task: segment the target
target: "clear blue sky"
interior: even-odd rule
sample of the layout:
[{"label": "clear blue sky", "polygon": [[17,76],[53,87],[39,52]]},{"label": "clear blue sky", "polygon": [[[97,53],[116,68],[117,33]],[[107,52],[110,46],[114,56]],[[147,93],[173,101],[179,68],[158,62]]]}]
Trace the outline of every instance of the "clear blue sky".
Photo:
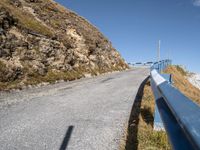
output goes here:
[{"label": "clear blue sky", "polygon": [[121,54],[125,59],[128,62],[149,61],[156,60],[157,45],[159,38],[161,41],[161,57],[162,59],[170,57],[174,62],[172,63],[184,65],[191,71],[198,72],[200,73],[200,0],[56,0],[57,2],[74,11],[88,20],[93,24],[111,41],[113,45]]}]

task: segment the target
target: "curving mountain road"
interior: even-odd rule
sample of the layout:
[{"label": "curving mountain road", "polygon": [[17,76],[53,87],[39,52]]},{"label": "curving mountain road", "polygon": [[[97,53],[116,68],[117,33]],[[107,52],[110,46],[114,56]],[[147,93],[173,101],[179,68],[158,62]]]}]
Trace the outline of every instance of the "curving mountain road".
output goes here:
[{"label": "curving mountain road", "polygon": [[73,150],[112,150],[119,149],[120,140],[124,132],[135,97],[139,87],[142,82],[149,74],[149,70],[144,68],[139,68],[118,73],[115,73],[103,75],[93,78],[88,78],[66,83],[58,83],[54,85],[48,85],[44,87],[37,88],[8,93],[1,93],[0,98],[0,150],[62,150],[66,149]]}]

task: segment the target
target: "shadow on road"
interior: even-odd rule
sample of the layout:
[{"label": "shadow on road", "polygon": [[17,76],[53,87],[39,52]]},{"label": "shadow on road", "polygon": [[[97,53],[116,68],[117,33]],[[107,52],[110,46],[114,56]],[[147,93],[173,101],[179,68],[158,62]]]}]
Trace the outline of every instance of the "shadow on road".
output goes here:
[{"label": "shadow on road", "polygon": [[141,112],[141,102],[143,97],[145,84],[146,84],[149,78],[148,76],[142,83],[140,86],[135,99],[131,112],[129,120],[128,128],[127,133],[128,131],[127,135],[127,139],[125,149],[128,150],[137,150],[138,148],[138,128],[139,120],[139,116]]},{"label": "shadow on road", "polygon": [[67,131],[63,140],[62,145],[61,145],[59,150],[66,150],[69,142],[70,140],[70,138],[74,128],[74,126],[69,126]]}]

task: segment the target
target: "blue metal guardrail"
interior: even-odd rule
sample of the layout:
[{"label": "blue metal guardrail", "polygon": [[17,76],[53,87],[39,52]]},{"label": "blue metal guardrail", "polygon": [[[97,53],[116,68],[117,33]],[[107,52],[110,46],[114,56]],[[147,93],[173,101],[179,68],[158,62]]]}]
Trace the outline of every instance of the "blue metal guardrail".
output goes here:
[{"label": "blue metal guardrail", "polygon": [[[154,63],[151,67],[151,86],[155,97],[156,103],[155,117],[154,128],[157,130],[163,129],[163,124],[168,136],[172,149],[177,150],[200,150],[200,108],[197,104],[193,102],[172,85],[171,75],[166,75],[160,74],[167,66],[171,64],[171,60],[164,60],[159,62]],[[160,117],[163,121],[161,123]]]}]

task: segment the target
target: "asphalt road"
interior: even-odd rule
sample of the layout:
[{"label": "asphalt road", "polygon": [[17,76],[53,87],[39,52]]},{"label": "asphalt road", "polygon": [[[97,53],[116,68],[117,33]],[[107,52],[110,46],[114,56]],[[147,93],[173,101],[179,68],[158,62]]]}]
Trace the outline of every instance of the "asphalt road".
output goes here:
[{"label": "asphalt road", "polygon": [[58,83],[54,85],[48,85],[43,87],[30,89],[8,93],[0,93],[0,150],[62,150],[66,149],[73,150],[114,150],[119,149],[120,141],[124,133],[124,130],[129,118],[130,113],[136,94],[141,83],[149,75],[149,70],[144,68],[135,69],[119,73],[115,73],[103,75],[93,78],[88,78],[70,82]]}]

